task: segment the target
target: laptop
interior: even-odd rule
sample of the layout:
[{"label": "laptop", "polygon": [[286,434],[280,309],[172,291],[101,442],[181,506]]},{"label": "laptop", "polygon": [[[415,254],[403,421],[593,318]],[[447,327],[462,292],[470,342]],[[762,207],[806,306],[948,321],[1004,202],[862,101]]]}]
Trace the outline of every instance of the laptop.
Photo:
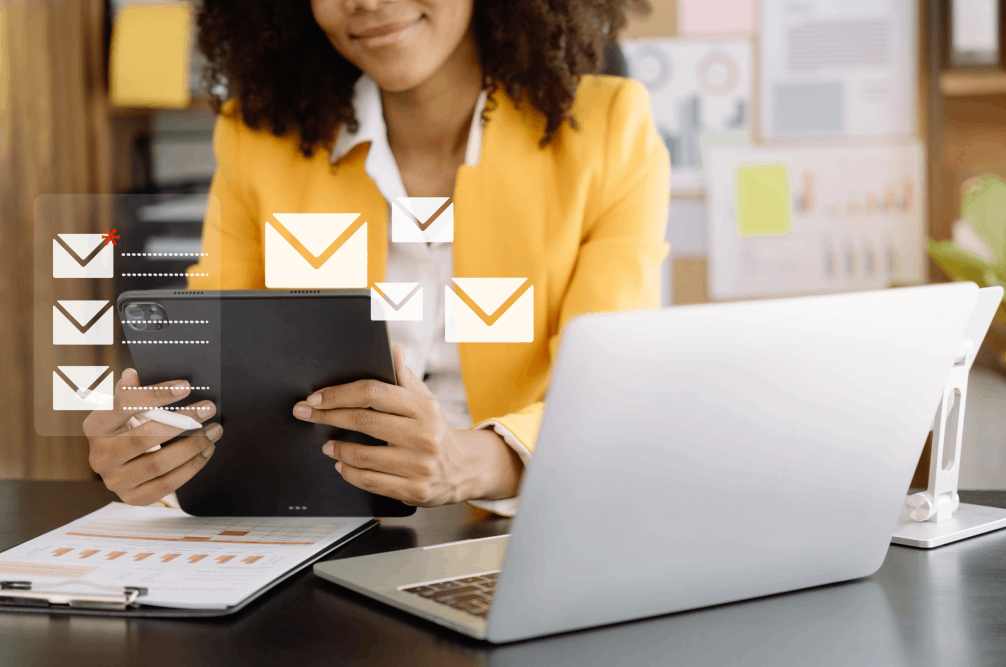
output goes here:
[{"label": "laptop", "polygon": [[521,483],[519,508],[509,535],[323,562],[313,566],[317,576],[475,638],[506,642],[752,598],[869,576],[882,565],[911,480],[979,292],[972,282],[880,291],[582,316],[570,323],[563,337],[532,462]]}]

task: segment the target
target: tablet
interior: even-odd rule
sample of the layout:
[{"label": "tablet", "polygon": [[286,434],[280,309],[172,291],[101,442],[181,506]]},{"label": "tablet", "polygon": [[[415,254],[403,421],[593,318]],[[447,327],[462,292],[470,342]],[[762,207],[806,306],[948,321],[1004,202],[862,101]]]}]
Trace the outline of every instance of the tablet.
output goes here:
[{"label": "tablet", "polygon": [[194,387],[189,396],[171,407],[182,407],[206,399],[214,401],[218,411],[211,421],[220,421],[225,430],[206,466],[176,492],[181,508],[188,513],[199,516],[408,516],[416,510],[402,502],[360,490],[344,481],[320,447],[330,439],[382,446],[387,444],[363,434],[302,421],[292,416],[293,405],[318,389],[368,378],[395,384],[395,373],[385,321],[371,321],[369,290],[272,290],[224,291],[134,291],[123,293],[116,302],[126,345],[143,386],[174,380],[186,380]]}]

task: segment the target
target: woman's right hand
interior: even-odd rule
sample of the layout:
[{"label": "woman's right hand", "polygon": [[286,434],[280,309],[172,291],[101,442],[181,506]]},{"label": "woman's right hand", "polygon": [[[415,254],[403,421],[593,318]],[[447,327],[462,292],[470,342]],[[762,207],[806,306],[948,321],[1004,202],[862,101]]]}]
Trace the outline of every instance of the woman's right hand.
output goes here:
[{"label": "woman's right hand", "polygon": [[[129,422],[133,416],[150,408],[170,405],[190,394],[190,384],[184,380],[141,387],[135,369],[126,369],[116,385],[113,410],[93,410],[84,421],[83,429],[90,446],[89,462],[93,470],[101,476],[106,486],[128,504],[145,505],[153,503],[174,491],[190,479],[204,466],[214,449],[214,443],[222,436],[223,430],[219,424],[212,424],[153,452],[147,451],[183,433],[182,429],[149,420],[131,428]],[[210,401],[202,401],[186,407],[196,408],[186,413],[201,423],[215,415],[215,405]]]}]

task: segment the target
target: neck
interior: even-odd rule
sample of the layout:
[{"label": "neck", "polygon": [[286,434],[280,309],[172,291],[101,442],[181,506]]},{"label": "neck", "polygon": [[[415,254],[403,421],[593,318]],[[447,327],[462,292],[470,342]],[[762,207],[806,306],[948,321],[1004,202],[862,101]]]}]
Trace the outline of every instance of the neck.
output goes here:
[{"label": "neck", "polygon": [[482,70],[474,35],[469,31],[451,56],[442,67],[416,88],[398,92],[381,91],[383,108],[389,143],[396,156],[408,159],[416,158],[431,161],[463,161],[465,148],[475,106],[482,89]]}]

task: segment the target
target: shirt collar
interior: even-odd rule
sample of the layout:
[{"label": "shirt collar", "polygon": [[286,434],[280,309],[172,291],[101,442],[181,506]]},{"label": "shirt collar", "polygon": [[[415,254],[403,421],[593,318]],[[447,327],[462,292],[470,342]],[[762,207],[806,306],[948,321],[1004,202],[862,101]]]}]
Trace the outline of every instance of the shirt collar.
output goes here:
[{"label": "shirt collar", "polygon": [[[357,132],[350,132],[344,124],[340,126],[330,157],[330,162],[334,163],[343,157],[351,150],[360,144],[370,142],[370,148],[365,166],[369,167],[375,165],[371,161],[371,155],[378,155],[381,162],[392,156],[388,142],[379,87],[368,75],[362,74],[355,84],[352,103],[358,123]],[[480,94],[474,110],[465,153],[465,165],[474,166],[478,164],[481,154],[483,131],[481,117],[487,103],[487,94],[484,89]]]}]

